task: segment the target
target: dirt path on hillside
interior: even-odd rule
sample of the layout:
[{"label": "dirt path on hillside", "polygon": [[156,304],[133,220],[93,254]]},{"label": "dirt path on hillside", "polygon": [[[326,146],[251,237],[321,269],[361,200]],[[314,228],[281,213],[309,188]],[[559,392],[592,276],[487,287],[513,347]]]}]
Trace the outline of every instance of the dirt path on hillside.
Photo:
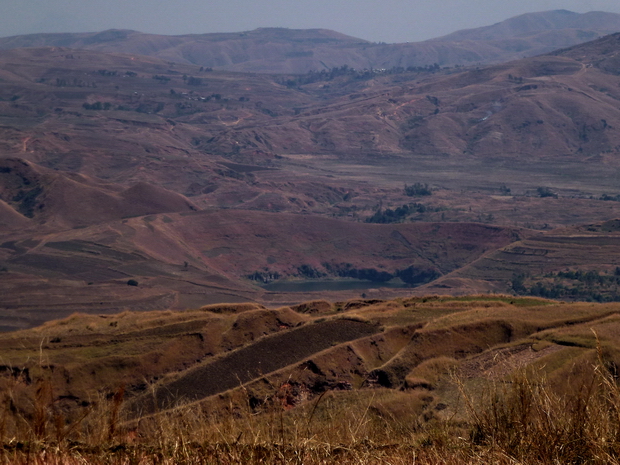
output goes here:
[{"label": "dirt path on hillside", "polygon": [[565,347],[557,345],[551,345],[542,349],[537,351],[533,350],[531,344],[524,344],[516,346],[504,348],[487,352],[471,358],[461,364],[460,375],[465,379],[483,377],[492,380],[499,380],[519,369],[531,365],[534,361],[558,351],[565,349]]}]

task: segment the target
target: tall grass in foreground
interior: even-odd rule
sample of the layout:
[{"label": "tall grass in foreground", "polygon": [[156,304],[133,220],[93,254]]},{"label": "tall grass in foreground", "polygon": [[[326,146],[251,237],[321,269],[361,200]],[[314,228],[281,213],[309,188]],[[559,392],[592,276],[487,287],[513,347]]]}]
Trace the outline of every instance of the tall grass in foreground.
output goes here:
[{"label": "tall grass in foreground", "polygon": [[[289,411],[281,393],[276,393],[258,405],[233,401],[229,407],[216,414],[191,405],[135,421],[125,421],[123,417],[123,393],[100,399],[70,417],[54,402],[51,387],[41,382],[27,409],[18,407],[21,394],[18,389],[5,394],[0,411],[0,464],[7,464],[278,464],[575,464],[620,464],[620,393],[614,371],[606,366],[599,347],[599,363],[572,389],[556,390],[543,379],[524,371],[503,382],[496,382],[481,396],[462,391],[466,411],[465,420],[443,419],[428,413],[418,416],[416,402],[424,403],[424,395],[376,389],[343,393],[328,393]],[[385,406],[394,404],[394,398],[406,408],[413,405],[410,415],[397,414]],[[245,397],[241,390],[237,401]]]},{"label": "tall grass in foreground", "polygon": [[513,377],[509,384],[496,384],[482,404],[483,409],[478,412],[470,399],[468,403],[471,416],[470,447],[481,446],[495,450],[522,463],[578,464],[585,463],[620,463],[620,393],[615,366],[606,366],[599,343],[597,347],[598,362],[591,370],[588,376],[579,380],[566,379],[561,393],[556,389],[551,389],[546,381],[521,371]]}]

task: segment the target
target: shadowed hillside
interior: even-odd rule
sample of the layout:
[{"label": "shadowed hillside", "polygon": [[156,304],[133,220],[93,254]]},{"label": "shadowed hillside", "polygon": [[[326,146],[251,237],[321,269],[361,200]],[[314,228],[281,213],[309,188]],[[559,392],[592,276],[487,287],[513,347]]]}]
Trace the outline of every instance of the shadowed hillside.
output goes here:
[{"label": "shadowed hillside", "polygon": [[84,175],[55,172],[19,159],[4,158],[0,160],[0,197],[7,207],[11,206],[14,212],[7,212],[7,216],[14,219],[9,225],[9,229],[17,229],[28,224],[20,218],[29,218],[38,224],[45,223],[46,227],[69,228],[110,221],[114,219],[166,212],[176,212],[197,210],[195,206],[181,195],[146,183],[139,183],[128,189]]}]

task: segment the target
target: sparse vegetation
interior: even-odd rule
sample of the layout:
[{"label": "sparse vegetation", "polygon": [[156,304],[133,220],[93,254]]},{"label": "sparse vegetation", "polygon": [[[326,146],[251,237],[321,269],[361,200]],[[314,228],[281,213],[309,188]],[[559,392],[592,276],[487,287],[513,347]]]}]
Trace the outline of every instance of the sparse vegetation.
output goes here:
[{"label": "sparse vegetation", "polygon": [[43,191],[40,186],[36,186],[32,188],[20,190],[15,197],[13,197],[12,201],[18,203],[18,211],[28,218],[34,217],[35,209],[37,205],[37,200]]},{"label": "sparse vegetation", "polygon": [[569,463],[617,463],[620,459],[620,444],[618,440],[620,433],[620,392],[614,372],[610,370],[600,354],[599,363],[586,368],[587,375],[574,380],[575,385],[563,392],[553,389],[545,379],[535,375],[533,371],[523,371],[513,376],[507,385],[502,383],[494,385],[481,402],[482,408],[469,401],[473,421],[469,436],[473,444],[496,450],[520,463],[542,464]]}]

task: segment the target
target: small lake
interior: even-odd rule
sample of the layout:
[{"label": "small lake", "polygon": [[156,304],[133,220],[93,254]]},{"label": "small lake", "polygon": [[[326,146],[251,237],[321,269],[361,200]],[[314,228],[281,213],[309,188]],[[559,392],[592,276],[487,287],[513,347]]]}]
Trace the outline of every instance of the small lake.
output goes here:
[{"label": "small lake", "polygon": [[338,280],[325,280],[318,279],[314,280],[283,281],[266,284],[261,286],[264,290],[271,292],[280,292],[303,293],[311,292],[334,291],[361,290],[384,288],[412,288],[413,286],[403,282],[399,279],[386,282],[376,282],[365,280],[348,279]]}]

